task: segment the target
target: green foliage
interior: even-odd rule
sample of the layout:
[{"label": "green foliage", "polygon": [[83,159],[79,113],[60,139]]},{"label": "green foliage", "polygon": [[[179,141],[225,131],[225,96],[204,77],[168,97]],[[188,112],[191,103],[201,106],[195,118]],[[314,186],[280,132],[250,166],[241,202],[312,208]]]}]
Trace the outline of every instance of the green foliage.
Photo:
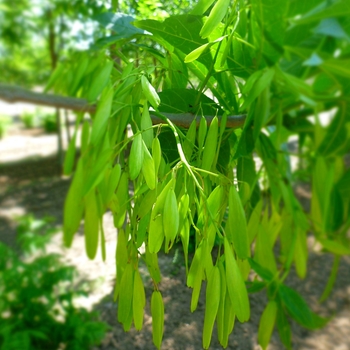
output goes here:
[{"label": "green foliage", "polygon": [[42,127],[45,131],[47,133],[53,133],[57,132],[58,128],[56,116],[54,113],[46,113],[39,109],[39,108],[32,112],[23,112],[20,117],[20,119],[26,129],[31,129],[37,127]]},{"label": "green foliage", "polygon": [[50,114],[45,114],[41,116],[40,117],[40,123],[41,125],[44,129],[46,133],[55,133],[59,130],[58,129],[56,114],[52,113]]},{"label": "green foliage", "polygon": [[0,115],[0,139],[4,137],[10,124],[11,124],[11,121],[9,117]]},{"label": "green foliage", "polygon": [[84,288],[75,286],[74,282],[75,271],[73,267],[64,265],[58,254],[42,254],[48,241],[55,230],[50,223],[50,217],[38,221],[29,215],[19,219],[18,234],[18,242],[24,255],[20,257],[9,247],[0,242],[0,348],[4,350],[21,349],[55,349],[63,345],[67,349],[85,349],[100,342],[104,335],[107,328],[105,324],[95,320],[99,316],[82,308],[76,308],[73,302],[75,297],[88,293]]},{"label": "green foliage", "polygon": [[36,127],[37,125],[37,113],[27,112],[26,111],[21,114],[20,119],[26,129],[30,129]]},{"label": "green foliage", "polygon": [[[118,319],[128,331],[133,321],[139,330],[144,302],[142,294],[133,294],[140,258],[145,261],[154,284],[153,305],[154,344],[160,348],[164,317],[159,286],[161,279],[158,264],[159,250],[168,252],[177,241],[182,243],[186,261],[187,284],[192,290],[191,311],[196,309],[203,280],[207,282],[207,306],[202,347],[209,348],[213,325],[216,320],[220,343],[226,348],[236,317],[241,322],[248,321],[250,313],[248,293],[265,289],[269,300],[260,324],[259,343],[266,348],[275,323],[284,346],[292,348],[290,318],[311,329],[322,327],[326,321],[313,313],[298,293],[283,284],[293,265],[300,278],[306,278],[308,265],[307,233],[312,232],[325,251],[334,254],[337,263],[340,256],[349,254],[350,241],[346,234],[349,227],[349,175],[344,156],[350,151],[349,88],[349,7],[346,1],[277,1],[265,0],[209,1],[203,0],[188,14],[174,14],[163,20],[152,18],[133,21],[124,14],[104,14],[99,23],[103,26],[124,22],[124,27],[100,43],[104,49],[94,54],[80,53],[56,69],[48,85],[58,92],[85,98],[97,104],[97,112],[91,116],[91,126],[85,122],[82,137],[82,151],[65,204],[64,235],[66,245],[70,245],[83,217],[85,221],[86,252],[93,259],[100,243],[104,252],[103,213],[110,208],[118,231],[117,270],[115,297],[119,304]],[[290,136],[297,136],[301,155],[306,144],[312,187],[311,213],[306,213],[293,191],[293,177],[287,143]],[[328,127],[321,124],[319,114],[335,110],[335,116]],[[227,123],[238,115],[244,115],[245,122],[229,128]],[[334,282],[338,264],[336,263],[324,294],[328,295]],[[188,262],[190,235],[194,238],[194,258]],[[104,54],[105,48],[110,48],[110,56]],[[277,243],[281,247],[277,256],[275,247]],[[145,254],[139,249],[144,244]],[[262,161],[258,168],[257,157]]]},{"label": "green foliage", "polygon": [[[95,24],[92,18],[102,11],[102,6],[93,0],[76,0],[72,1],[64,0],[21,0],[17,2],[15,8],[10,0],[0,0],[0,60],[1,80],[22,85],[36,85],[45,83],[59,58],[65,57],[72,49],[76,49],[79,44],[87,46],[91,43],[93,34],[87,29]],[[71,30],[75,25],[75,31]]]}]

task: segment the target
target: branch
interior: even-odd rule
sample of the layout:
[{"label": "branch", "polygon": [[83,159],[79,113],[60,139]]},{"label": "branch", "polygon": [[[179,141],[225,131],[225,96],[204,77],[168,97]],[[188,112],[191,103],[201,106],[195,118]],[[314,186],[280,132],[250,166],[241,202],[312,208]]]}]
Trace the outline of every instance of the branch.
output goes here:
[{"label": "branch", "polygon": [[[79,112],[84,112],[93,113],[97,110],[95,104],[90,104],[86,99],[67,97],[58,95],[35,92],[16,86],[0,83],[0,100],[3,100],[9,103],[23,102],[50,107],[61,108]],[[187,128],[189,127],[195,117],[198,125],[199,124],[201,116],[196,116],[190,113],[175,114],[173,113],[162,113],[174,123],[175,125]],[[238,128],[243,126],[247,115],[232,115],[227,118],[226,128]],[[151,113],[152,123],[154,124],[165,123],[162,119]],[[204,116],[209,125],[214,116]],[[220,124],[221,117],[219,117],[219,122]]]},{"label": "branch", "polygon": [[94,113],[96,109],[96,106],[89,104],[87,100],[84,99],[68,97],[51,94],[40,93],[31,91],[23,88],[6,84],[0,83],[0,99],[1,99],[9,103],[25,102],[37,105],[60,108],[81,112],[85,112]]}]

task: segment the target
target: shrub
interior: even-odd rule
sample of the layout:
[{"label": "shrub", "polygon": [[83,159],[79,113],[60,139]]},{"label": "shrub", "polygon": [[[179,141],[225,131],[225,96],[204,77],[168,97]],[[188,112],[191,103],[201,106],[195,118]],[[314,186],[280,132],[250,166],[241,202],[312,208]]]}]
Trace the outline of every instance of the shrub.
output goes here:
[{"label": "shrub", "polygon": [[22,254],[19,258],[14,250],[0,242],[0,295],[0,350],[61,349],[87,349],[92,345],[100,342],[104,336],[107,326],[104,322],[95,321],[99,314],[75,307],[73,301],[76,296],[85,295],[85,291],[74,284],[76,272],[74,267],[63,265],[59,254],[45,254],[44,250],[53,230],[48,219],[36,220],[30,215],[20,219],[18,241],[21,247]]}]

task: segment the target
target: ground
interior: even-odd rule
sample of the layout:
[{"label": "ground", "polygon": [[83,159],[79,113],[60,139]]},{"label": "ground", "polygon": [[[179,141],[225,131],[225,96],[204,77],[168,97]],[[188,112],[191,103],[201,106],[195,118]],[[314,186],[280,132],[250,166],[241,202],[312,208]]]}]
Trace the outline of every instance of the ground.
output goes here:
[{"label": "ground", "polygon": [[[61,176],[61,168],[58,163],[56,154],[57,144],[56,135],[44,135],[41,130],[26,131],[17,128],[0,141],[0,240],[13,246],[15,239],[15,216],[33,212],[38,218],[48,214],[54,216],[59,227],[62,223],[62,210],[64,198],[69,186],[69,179]],[[108,323],[111,327],[101,345],[93,349],[98,350],[154,349],[152,341],[149,301],[153,289],[148,276],[144,274],[147,299],[144,328],[140,333],[133,329],[126,334],[116,319],[117,306],[113,301],[112,295],[114,282],[115,267],[114,256],[116,244],[116,233],[109,213],[106,213],[104,222],[107,244],[107,259],[104,263],[99,256],[92,262],[85,255],[82,232],[77,234],[72,247],[68,249],[62,248],[62,233],[57,233],[48,250],[64,253],[66,263],[74,264],[84,278],[96,282],[89,298],[79,301],[87,307],[100,310],[102,319]],[[332,263],[332,256],[313,249],[313,242],[310,238],[309,270],[305,280],[299,280],[293,272],[286,282],[301,293],[315,312],[332,319],[324,329],[314,332],[310,332],[293,323],[293,341],[294,349],[305,350],[309,349],[320,350],[327,349],[345,350],[350,348],[350,257],[342,258],[338,277],[333,291],[328,300],[321,304],[317,303],[327,281]],[[162,350],[194,350],[201,349],[205,299],[203,287],[198,307],[194,314],[190,312],[191,290],[185,286],[185,272],[181,250],[176,260],[173,255],[160,255],[160,264],[163,277],[160,287],[165,303],[165,330]],[[265,291],[250,295],[252,314],[251,320],[244,324],[236,323],[234,331],[230,337],[228,349],[259,349],[257,342],[257,332],[260,316],[266,303]],[[307,186],[299,186],[296,191],[306,204],[310,195]],[[276,332],[274,332],[269,350],[283,349]],[[210,349],[221,349],[215,331]]]}]

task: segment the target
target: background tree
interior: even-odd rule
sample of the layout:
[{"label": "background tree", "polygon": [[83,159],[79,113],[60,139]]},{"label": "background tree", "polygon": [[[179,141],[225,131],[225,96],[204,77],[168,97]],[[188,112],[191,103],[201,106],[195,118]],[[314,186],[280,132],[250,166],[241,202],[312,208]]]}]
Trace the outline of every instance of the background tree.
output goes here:
[{"label": "background tree", "polygon": [[17,2],[15,7],[10,0],[0,0],[0,50],[1,54],[0,67],[2,74],[1,80],[22,85],[44,85],[52,71],[56,66],[59,59],[64,59],[73,49],[77,50],[79,45],[84,48],[88,47],[94,37],[98,37],[98,32],[93,30],[94,24],[93,17],[102,11],[103,5],[91,0],[77,0],[73,1],[61,0],[48,1],[44,0],[22,0]]}]

